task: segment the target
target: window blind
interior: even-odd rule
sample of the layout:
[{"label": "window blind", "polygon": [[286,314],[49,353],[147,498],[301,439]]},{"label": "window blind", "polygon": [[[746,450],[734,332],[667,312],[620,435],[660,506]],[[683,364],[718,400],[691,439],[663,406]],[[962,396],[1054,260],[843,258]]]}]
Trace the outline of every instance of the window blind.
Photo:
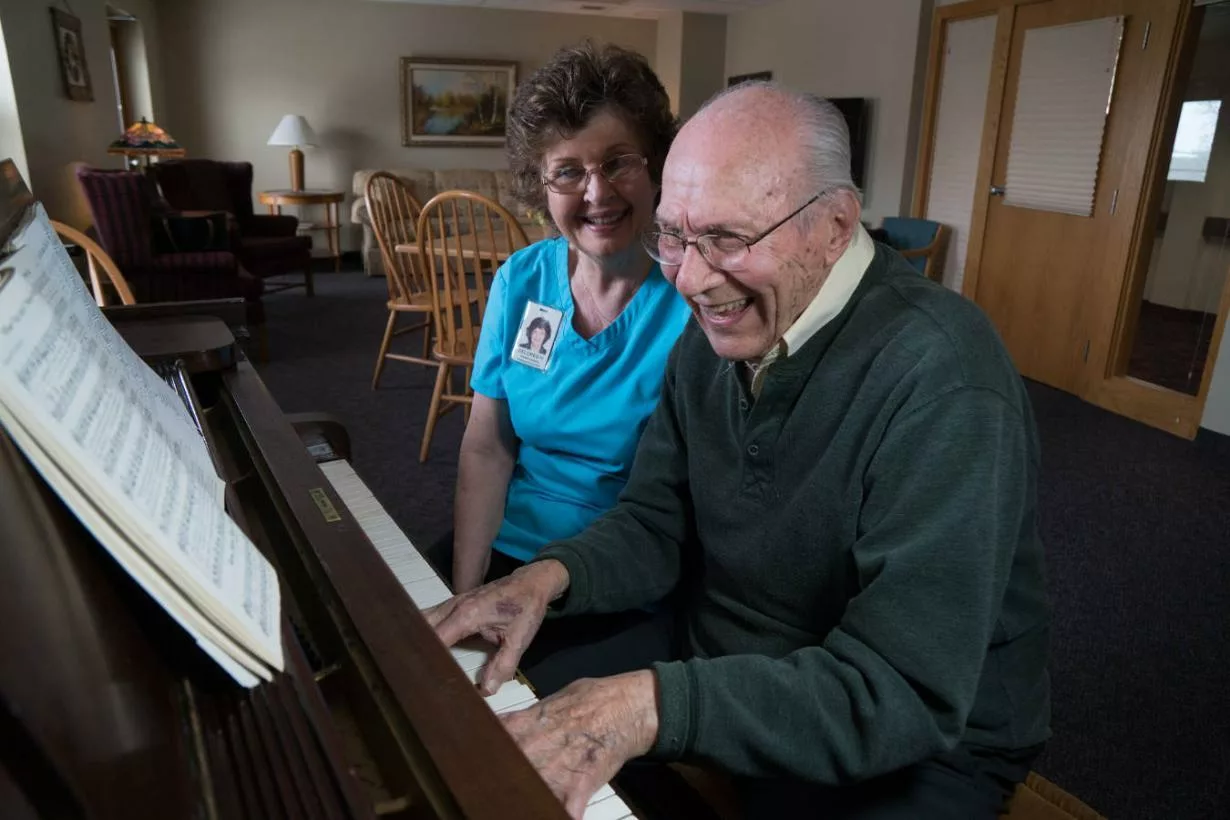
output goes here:
[{"label": "window blind", "polygon": [[1105,128],[1123,31],[1123,17],[1110,17],[1072,24],[1031,29],[1025,33],[1006,174],[1004,203],[1008,205],[1087,216],[1091,216]]},{"label": "window blind", "polygon": [[926,218],[947,225],[951,232],[944,272],[944,284],[959,292],[962,286],[973,205],[997,22],[996,14],[947,23],[932,153],[928,192],[925,212]]}]

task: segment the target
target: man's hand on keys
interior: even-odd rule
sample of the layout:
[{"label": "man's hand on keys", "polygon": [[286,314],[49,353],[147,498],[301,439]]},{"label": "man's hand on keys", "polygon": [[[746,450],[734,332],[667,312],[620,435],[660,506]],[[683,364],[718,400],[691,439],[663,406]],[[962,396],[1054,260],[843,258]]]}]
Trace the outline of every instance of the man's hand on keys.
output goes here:
[{"label": "man's hand on keys", "polygon": [[424,612],[425,616],[444,644],[449,647],[466,638],[477,635],[499,648],[482,672],[479,688],[485,696],[494,694],[501,685],[512,678],[522,655],[539,628],[550,602],[561,596],[568,586],[568,574],[562,563],[552,560],[546,560],[523,567],[506,577],[464,593]]},{"label": "man's hand on keys", "polygon": [[656,740],[658,728],[656,681],[652,671],[643,670],[606,678],[578,680],[546,699],[526,709],[500,716],[502,721],[519,746],[574,819],[581,820],[592,795],[615,776],[626,761],[648,753]]}]

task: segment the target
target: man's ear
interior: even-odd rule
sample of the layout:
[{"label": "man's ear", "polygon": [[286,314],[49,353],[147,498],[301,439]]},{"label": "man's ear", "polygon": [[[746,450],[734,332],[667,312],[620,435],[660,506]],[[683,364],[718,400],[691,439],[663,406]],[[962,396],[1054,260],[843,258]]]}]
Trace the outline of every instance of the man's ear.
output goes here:
[{"label": "man's ear", "polygon": [[852,241],[861,216],[861,206],[853,192],[845,189],[840,189],[831,195],[827,214],[825,216],[830,228],[829,236],[825,245],[824,250],[827,264],[834,265]]}]

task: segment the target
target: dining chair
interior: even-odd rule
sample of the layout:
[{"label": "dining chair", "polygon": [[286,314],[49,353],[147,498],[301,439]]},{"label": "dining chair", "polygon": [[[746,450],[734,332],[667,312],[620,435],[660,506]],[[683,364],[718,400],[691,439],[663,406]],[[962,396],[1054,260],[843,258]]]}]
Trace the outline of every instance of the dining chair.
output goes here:
[{"label": "dining chair", "polygon": [[881,227],[887,239],[887,243],[895,249],[921,273],[933,281],[942,283],[951,230],[946,225],[927,219],[904,217],[886,217],[882,220]]},{"label": "dining chair", "polygon": [[[434,388],[419,455],[420,462],[426,462],[436,422],[445,413],[457,406],[463,406],[467,422],[472,399],[469,382],[487,298],[489,283],[502,263],[517,250],[529,245],[526,234],[512,213],[496,202],[474,192],[457,190],[440,193],[423,205],[417,226],[419,265],[426,274],[431,293],[436,338],[431,354],[440,364]],[[459,392],[450,388],[453,368],[464,368],[465,383]]]},{"label": "dining chair", "polygon": [[[417,255],[396,251],[397,245],[414,243],[417,224],[422,207],[404,180],[386,171],[380,171],[371,175],[364,188],[365,204],[380,251],[386,274],[388,319],[379,350],[371,387],[374,391],[378,386],[386,360],[393,359],[440,369],[441,363],[429,355],[433,334],[433,312],[430,288]],[[423,353],[419,356],[389,352],[394,336],[423,329]],[[397,328],[398,316],[409,314],[419,321]]]},{"label": "dining chair", "polygon": [[99,274],[99,268],[107,275],[110,286],[114,288],[123,305],[134,305],[136,301],[127,282],[113,260],[99,244],[82,232],[61,222],[50,220],[52,227],[60,237],[82,248],[86,252],[90,283],[95,300],[99,307],[107,306],[107,292]]}]

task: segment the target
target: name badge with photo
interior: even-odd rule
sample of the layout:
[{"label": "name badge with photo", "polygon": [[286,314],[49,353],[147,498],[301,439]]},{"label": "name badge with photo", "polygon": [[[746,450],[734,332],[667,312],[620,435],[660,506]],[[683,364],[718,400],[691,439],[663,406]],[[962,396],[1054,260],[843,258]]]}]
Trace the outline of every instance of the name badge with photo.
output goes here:
[{"label": "name badge with photo", "polygon": [[562,322],[563,314],[557,309],[531,301],[526,306],[517,334],[511,345],[510,356],[512,360],[543,371],[547,369]]}]

